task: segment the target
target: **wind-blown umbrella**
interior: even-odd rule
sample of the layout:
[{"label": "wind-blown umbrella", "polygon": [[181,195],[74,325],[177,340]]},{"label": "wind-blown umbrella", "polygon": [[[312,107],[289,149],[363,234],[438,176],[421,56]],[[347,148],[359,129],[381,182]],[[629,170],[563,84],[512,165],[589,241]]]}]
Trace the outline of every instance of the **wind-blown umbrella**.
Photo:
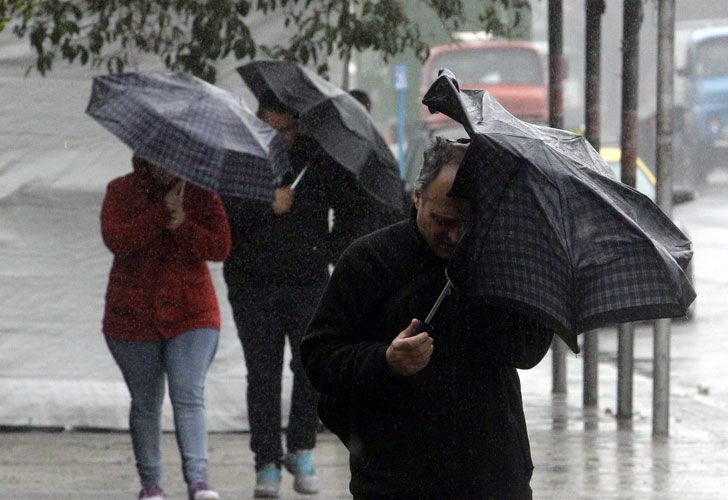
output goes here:
[{"label": "wind-blown umbrella", "polygon": [[459,90],[455,77],[446,70],[432,85],[422,101],[432,110],[444,113],[462,124],[472,141],[449,194],[471,200],[474,218],[448,263],[448,275],[455,287],[485,303],[499,304],[528,314],[554,327],[574,352],[578,352],[577,333],[619,322],[683,316],[696,295],[684,272],[692,256],[691,243],[655,204],[639,192],[617,181],[600,156],[583,137],[564,131],[528,124],[512,116],[485,91]]},{"label": "wind-blown umbrella", "polygon": [[377,130],[365,108],[353,97],[308,69],[293,62],[261,60],[250,62],[236,69],[258,100],[271,95],[283,105],[297,113],[302,134],[314,139],[330,157],[353,174],[362,188],[381,203],[401,211],[403,198],[402,186],[396,161],[386,143]]},{"label": "wind-blown umbrella", "polygon": [[277,179],[291,169],[281,141],[275,129],[256,117],[239,97],[184,72],[145,73],[130,73],[94,77],[91,96],[86,112],[130,147],[136,154],[169,170],[182,178],[222,195],[256,199],[272,201]]}]

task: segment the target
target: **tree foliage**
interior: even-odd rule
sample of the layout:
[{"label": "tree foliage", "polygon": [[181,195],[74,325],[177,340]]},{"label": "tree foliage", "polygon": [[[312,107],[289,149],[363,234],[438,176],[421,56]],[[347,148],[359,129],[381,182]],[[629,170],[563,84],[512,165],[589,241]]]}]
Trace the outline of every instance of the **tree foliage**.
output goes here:
[{"label": "tree foliage", "polygon": [[[417,3],[419,8],[432,10],[443,24],[454,31],[464,20],[464,0],[102,0],[0,0],[0,31],[8,27],[20,38],[27,37],[36,55],[35,67],[42,75],[51,70],[57,59],[98,67],[105,66],[110,73],[124,71],[139,53],[157,54],[168,68],[185,70],[214,83],[216,74],[215,62],[231,55],[238,59],[252,59],[263,54],[271,58],[292,60],[316,66],[321,74],[327,74],[326,60],[329,56],[348,57],[353,51],[374,50],[385,60],[410,48],[421,60],[427,56],[428,48],[419,26],[408,19],[403,2]],[[528,0],[484,0],[480,20],[483,30],[507,36],[520,21],[517,9],[529,8]],[[287,38],[274,45],[258,44],[251,33],[251,23],[261,15],[279,15],[286,29]]]}]

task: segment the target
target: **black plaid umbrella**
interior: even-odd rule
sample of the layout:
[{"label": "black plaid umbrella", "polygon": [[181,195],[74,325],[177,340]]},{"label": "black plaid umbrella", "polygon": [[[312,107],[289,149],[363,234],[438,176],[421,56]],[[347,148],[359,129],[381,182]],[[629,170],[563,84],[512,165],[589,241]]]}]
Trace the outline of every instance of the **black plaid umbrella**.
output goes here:
[{"label": "black plaid umbrella", "polygon": [[614,323],[683,316],[696,295],[684,272],[692,256],[691,243],[653,202],[639,192],[617,181],[604,161],[583,137],[556,129],[532,125],[515,118],[484,91],[460,90],[454,76],[446,70],[432,85],[422,101],[432,110],[442,112],[461,123],[472,140],[450,194],[468,199],[473,203],[473,220],[449,262],[448,275],[454,286],[487,303],[497,304],[526,313],[551,325],[574,351],[578,353],[577,333]]},{"label": "black plaid umbrella", "polygon": [[259,60],[251,62],[237,68],[244,81],[258,99],[271,96],[281,104],[298,114],[302,134],[314,139],[330,157],[353,174],[361,187],[381,203],[400,211],[402,207],[402,183],[396,161],[386,143],[377,130],[368,112],[355,98],[301,65],[288,61]]},{"label": "black plaid umbrella", "polygon": [[136,154],[169,170],[182,178],[222,195],[271,201],[279,177],[291,170],[281,141],[275,129],[258,119],[239,98],[228,92],[186,73],[172,72],[143,74],[129,73],[94,77],[91,96],[86,112],[130,147]]}]

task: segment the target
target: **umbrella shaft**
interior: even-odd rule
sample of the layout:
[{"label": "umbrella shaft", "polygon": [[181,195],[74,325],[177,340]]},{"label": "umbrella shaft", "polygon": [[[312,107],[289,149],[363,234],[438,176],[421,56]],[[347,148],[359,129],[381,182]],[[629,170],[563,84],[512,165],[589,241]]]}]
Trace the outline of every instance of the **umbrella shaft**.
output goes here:
[{"label": "umbrella shaft", "polygon": [[425,319],[425,323],[430,323],[438,309],[445,297],[450,293],[452,286],[452,282],[448,279],[447,283],[441,292],[433,306]]},{"label": "umbrella shaft", "polygon": [[305,166],[301,171],[293,182],[290,187],[291,190],[295,190],[296,186],[298,185],[306,171],[308,167],[309,166]]}]

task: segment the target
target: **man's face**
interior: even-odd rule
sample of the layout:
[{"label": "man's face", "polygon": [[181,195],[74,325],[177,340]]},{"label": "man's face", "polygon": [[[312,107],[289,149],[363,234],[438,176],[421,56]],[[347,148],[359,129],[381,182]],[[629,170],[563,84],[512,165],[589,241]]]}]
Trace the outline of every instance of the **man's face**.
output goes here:
[{"label": "man's face", "polygon": [[286,149],[289,149],[296,139],[299,131],[299,125],[296,118],[288,114],[269,111],[265,111],[260,115],[261,119],[277,130]]},{"label": "man's face", "polygon": [[463,233],[470,216],[470,209],[468,201],[448,197],[447,194],[451,189],[458,168],[453,165],[447,165],[441,169],[438,175],[427,187],[423,192],[415,191],[415,206],[417,210],[417,225],[420,232],[426,242],[440,258],[449,259],[453,252]]}]

